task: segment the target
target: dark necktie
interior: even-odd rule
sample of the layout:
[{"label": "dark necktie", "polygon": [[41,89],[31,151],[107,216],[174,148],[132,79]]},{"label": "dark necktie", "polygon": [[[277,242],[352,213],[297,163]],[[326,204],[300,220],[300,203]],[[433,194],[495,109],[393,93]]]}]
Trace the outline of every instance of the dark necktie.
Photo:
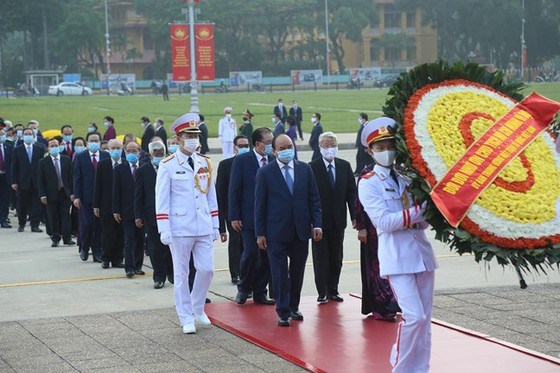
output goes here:
[{"label": "dark necktie", "polygon": [[328,170],[327,172],[329,177],[329,181],[331,185],[331,187],[335,188],[335,180],[333,171],[333,167],[332,164],[329,164],[327,168],[328,168]]},{"label": "dark necktie", "polygon": [[132,166],[133,169],[132,172],[133,179],[135,182],[136,178],[136,174],[137,166],[138,165],[134,164]]},{"label": "dark necktie", "polygon": [[188,162],[189,166],[193,169],[194,172],[194,162],[192,158],[193,157],[188,157]]},{"label": "dark necktie", "polygon": [[71,156],[71,148],[70,143],[67,143],[66,150],[67,155],[70,156]]},{"label": "dark necktie", "polygon": [[92,153],[92,163],[95,171],[97,168],[97,162],[98,164],[95,152],[93,155]]},{"label": "dark necktie", "polygon": [[261,160],[261,167],[266,165],[267,164],[267,160],[266,157],[262,157]]},{"label": "dark necktie", "polygon": [[53,158],[58,181],[58,190],[60,190],[63,188],[63,184],[61,176],[61,171],[58,157],[54,158]]},{"label": "dark necktie", "polygon": [[5,172],[5,167],[3,151],[4,153],[4,146],[0,146],[0,172]]},{"label": "dark necktie", "polygon": [[397,185],[398,187],[399,183],[398,180],[396,173],[394,169],[391,169],[391,173],[390,171],[391,176]]}]

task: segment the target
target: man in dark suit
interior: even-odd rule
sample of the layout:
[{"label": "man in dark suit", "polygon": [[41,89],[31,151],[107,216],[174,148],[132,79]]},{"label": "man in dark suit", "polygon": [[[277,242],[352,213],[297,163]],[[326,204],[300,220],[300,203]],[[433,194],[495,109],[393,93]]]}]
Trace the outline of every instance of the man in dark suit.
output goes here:
[{"label": "man in dark suit", "polygon": [[273,114],[278,116],[282,122],[283,123],[285,123],[287,116],[287,111],[284,105],[283,104],[283,100],[280,98],[277,103],[273,110]]},{"label": "man in dark suit", "polygon": [[323,132],[322,126],[320,122],[321,118],[321,113],[316,113],[311,117],[311,121],[314,125],[311,133],[309,141],[309,146],[313,149],[312,161],[321,158],[321,156],[318,143],[319,137]]},{"label": "man in dark suit", "polygon": [[273,136],[275,137],[281,134],[284,134],[285,132],[285,125],[284,121],[282,121],[279,115],[280,114],[275,114],[274,118],[273,119],[274,123]]},{"label": "man in dark suit", "polygon": [[122,226],[116,222],[113,216],[112,202],[113,190],[113,171],[116,166],[122,163],[121,157],[123,145],[121,140],[117,139],[111,139],[108,144],[110,157],[99,162],[95,178],[95,183],[93,199],[93,204],[94,215],[100,219],[101,231],[103,236],[101,260],[101,267],[107,269],[111,264],[113,268],[123,268],[124,246],[124,239]]},{"label": "man in dark suit", "polygon": [[156,128],[155,136],[156,136],[162,139],[163,143],[166,144],[167,142],[167,133],[165,128],[163,119],[159,118],[157,118],[155,122]]},{"label": "man in dark suit", "polygon": [[209,152],[208,139],[208,129],[203,115],[199,114],[200,119],[199,128],[201,132],[199,137],[201,146],[200,152],[201,154],[205,154]]},{"label": "man in dark suit", "polygon": [[6,132],[4,128],[0,127],[0,228],[12,228],[8,221],[9,208],[11,200],[11,168],[13,148],[11,144],[6,139]]},{"label": "man in dark suit", "polygon": [[142,268],[144,256],[144,234],[143,229],[137,227],[135,222],[134,207],[134,184],[139,163],[140,146],[135,142],[130,142],[125,146],[126,160],[119,165],[115,167],[113,178],[113,215],[115,220],[122,225],[124,234],[125,271],[127,278],[131,278],[135,275],[144,275]]},{"label": "man in dark suit", "polygon": [[64,154],[72,159],[73,155],[75,151],[73,144],[73,129],[71,125],[66,124],[61,127],[61,130],[62,138],[64,141],[64,149],[61,148],[60,154]]},{"label": "man in dark suit", "polygon": [[161,289],[164,285],[167,278],[173,284],[173,268],[172,259],[169,247],[161,242],[158,230],[155,209],[155,187],[158,167],[165,155],[165,147],[162,141],[154,141],[149,144],[150,160],[138,168],[134,185],[134,214],[136,227],[145,230],[151,249],[150,258],[154,272],[153,273],[154,289]]},{"label": "man in dark suit", "polygon": [[39,122],[36,120],[30,120],[27,127],[32,129],[35,142],[36,142],[44,146],[46,150],[47,146],[47,142],[42,135],[40,130],[39,129]]},{"label": "man in dark suit", "polygon": [[293,143],[287,135],[280,135],[274,139],[273,144],[276,160],[261,168],[257,173],[255,191],[255,231],[259,249],[267,251],[270,267],[279,326],[290,326],[290,320],[304,320],[299,308],[300,299],[308,250],[309,239],[313,237],[314,241],[320,241],[322,236],[321,207],[316,181],[310,166],[294,159]]},{"label": "man in dark suit", "polygon": [[298,104],[294,99],[293,103],[293,107],[289,109],[289,115],[294,117],[296,121],[296,123],[298,134],[301,140],[303,140],[303,136],[301,124],[303,120],[302,110],[301,107],[300,108]]},{"label": "man in dark suit", "polygon": [[363,146],[361,142],[361,138],[362,132],[364,127],[368,121],[368,115],[365,113],[360,113],[358,119],[360,125],[359,129],[357,133],[356,146],[357,150],[356,159],[356,168],[353,175],[359,175],[364,168],[366,166],[372,163],[372,157],[367,153],[367,149]]},{"label": "man in dark suit", "polygon": [[101,134],[95,132],[89,132],[86,136],[86,142],[87,150],[77,153],[74,160],[73,176],[74,206],[80,209],[80,221],[79,225],[81,242],[80,245],[80,256],[83,261],[87,261],[90,248],[93,255],[93,261],[101,263],[102,245],[101,228],[99,219],[94,216],[93,207],[93,200],[95,181],[95,175],[99,162],[110,157],[108,153],[100,151]]},{"label": "man in dark suit", "polygon": [[42,206],[37,192],[38,184],[38,165],[40,160],[44,155],[46,151],[45,147],[35,142],[32,128],[26,128],[23,132],[23,138],[24,144],[15,148],[13,154],[11,176],[12,187],[17,193],[18,217],[19,225],[18,232],[23,232],[29,214],[32,232],[42,233],[42,231],[39,227],[42,214]]},{"label": "man in dark suit", "polygon": [[320,150],[322,157],[310,163],[312,170],[317,182],[322,208],[323,237],[322,241],[312,243],[312,248],[315,282],[318,293],[318,303],[327,303],[327,298],[339,302],[343,301],[338,292],[338,285],[342,267],[344,234],[347,223],[347,208],[349,212],[354,227],[355,224],[356,185],[350,163],[346,161],[336,157],[338,150],[336,136],[331,131],[321,134],[319,140]]},{"label": "man in dark suit", "polygon": [[151,140],[155,135],[155,131],[153,126],[150,122],[149,118],[145,116],[144,115],[141,119],[142,123],[142,127],[144,128],[144,132],[141,139],[142,149],[147,155],[148,152],[148,145]]},{"label": "man in dark suit", "polygon": [[237,155],[248,153],[250,150],[248,139],[243,135],[239,135],[234,138],[234,150],[235,156],[221,161],[218,166],[218,171],[216,181],[216,188],[219,213],[219,228],[222,242],[226,242],[229,233],[228,251],[229,267],[231,278],[231,282],[236,285],[239,281],[239,266],[241,254],[243,250],[243,245],[240,232],[235,231],[231,225],[231,223],[228,219],[228,193],[230,180],[231,168],[234,160]]},{"label": "man in dark suit", "polygon": [[49,156],[43,158],[39,161],[38,170],[38,191],[41,202],[46,205],[49,229],[52,242],[51,247],[57,247],[61,239],[65,245],[75,245],[75,242],[71,240],[71,230],[70,211],[72,192],[72,163],[70,157],[60,154],[59,142],[55,139],[49,141],[48,146]]},{"label": "man in dark suit", "polygon": [[228,195],[228,218],[234,230],[242,234],[243,250],[240,262],[240,280],[237,285],[238,289],[236,300],[237,304],[244,304],[249,294],[252,290],[254,302],[264,304],[274,304],[274,301],[267,298],[267,286],[270,274],[269,262],[266,253],[260,251],[257,246],[255,232],[254,198],[255,194],[255,178],[258,170],[265,165],[275,160],[272,156],[272,134],[269,128],[257,128],[253,133],[252,141],[254,146],[253,151],[235,157],[232,166]]}]

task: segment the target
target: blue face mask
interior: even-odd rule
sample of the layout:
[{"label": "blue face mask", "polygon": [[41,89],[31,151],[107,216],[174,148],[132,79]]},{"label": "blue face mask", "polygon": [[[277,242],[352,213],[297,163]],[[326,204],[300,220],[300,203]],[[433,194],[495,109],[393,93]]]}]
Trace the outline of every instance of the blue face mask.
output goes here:
[{"label": "blue face mask", "polygon": [[37,136],[38,132],[38,129],[32,129],[34,136]]},{"label": "blue face mask", "polygon": [[88,127],[88,132],[94,132],[95,128],[93,127]]},{"label": "blue face mask", "polygon": [[65,145],[60,145],[59,148],[59,153],[61,153],[65,152],[66,148],[65,149]]},{"label": "blue face mask", "polygon": [[59,147],[54,147],[49,149],[49,153],[53,156],[56,157],[58,156],[60,151]]},{"label": "blue face mask", "polygon": [[122,149],[114,149],[109,151],[111,158],[116,161],[117,160],[121,158],[122,154]]},{"label": "blue face mask", "polygon": [[244,154],[249,152],[250,149],[248,148],[239,148],[238,151],[238,155]]},{"label": "blue face mask", "polygon": [[273,149],[272,144],[270,144],[265,146],[265,152],[267,155],[271,155],[273,153]]},{"label": "blue face mask", "polygon": [[21,130],[17,130],[16,133],[17,137],[20,138],[22,137],[23,133],[23,131]]},{"label": "blue face mask", "polygon": [[76,153],[79,153],[85,151],[85,147],[80,145],[76,146],[75,145],[75,149]]},{"label": "blue face mask", "polygon": [[174,144],[169,146],[169,152],[173,154],[174,153],[178,150],[179,145]]},{"label": "blue face mask", "polygon": [[89,150],[94,153],[100,150],[100,144],[97,142],[88,142],[88,144],[87,145]]},{"label": "blue face mask", "polygon": [[63,138],[65,142],[72,142],[73,136],[71,135],[63,135]]},{"label": "blue face mask", "polygon": [[29,145],[33,143],[34,141],[34,137],[31,135],[26,135],[22,137],[24,138],[23,139],[25,143]]},{"label": "blue face mask", "polygon": [[126,154],[126,160],[130,163],[136,163],[138,161],[138,157],[137,154]]},{"label": "blue face mask", "polygon": [[288,163],[294,159],[294,155],[295,153],[293,149],[284,149],[286,150],[279,151],[277,156],[280,161],[287,164]]},{"label": "blue face mask", "polygon": [[159,166],[160,162],[165,158],[163,157],[152,157],[152,164],[155,166]]},{"label": "blue face mask", "polygon": [[7,137],[5,136],[7,135],[4,135],[0,136],[0,143],[4,143],[5,142]]}]

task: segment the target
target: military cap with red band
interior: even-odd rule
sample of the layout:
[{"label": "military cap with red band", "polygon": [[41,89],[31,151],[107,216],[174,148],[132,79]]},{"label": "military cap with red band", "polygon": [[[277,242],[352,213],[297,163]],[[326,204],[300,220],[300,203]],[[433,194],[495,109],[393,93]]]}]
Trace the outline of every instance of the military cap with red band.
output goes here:
[{"label": "military cap with red band", "polygon": [[389,130],[393,128],[397,125],[393,119],[386,117],[381,117],[370,121],[366,123],[363,129],[361,136],[361,142],[364,147],[369,147],[370,144],[376,141],[388,139],[392,139],[396,136]]},{"label": "military cap with red band", "polygon": [[183,132],[196,133],[201,133],[199,126],[200,118],[198,114],[194,113],[188,113],[181,116],[174,121],[170,128],[171,131],[178,135]]}]

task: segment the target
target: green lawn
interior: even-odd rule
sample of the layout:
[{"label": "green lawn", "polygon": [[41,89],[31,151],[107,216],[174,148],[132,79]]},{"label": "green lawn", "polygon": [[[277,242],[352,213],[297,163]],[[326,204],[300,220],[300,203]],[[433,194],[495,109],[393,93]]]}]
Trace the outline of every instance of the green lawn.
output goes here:
[{"label": "green lawn", "polygon": [[[164,102],[160,96],[111,96],[95,95],[90,97],[50,97],[6,99],[0,97],[0,116],[15,123],[26,123],[31,119],[40,120],[42,131],[61,127],[64,124],[72,124],[79,135],[85,135],[89,121],[97,123],[103,133],[102,118],[107,115],[114,116],[118,135],[130,132],[141,134],[140,117],[146,114],[152,121],[157,117],[163,118],[167,128],[175,118],[189,110],[190,106],[189,95],[172,95],[170,102]],[[247,106],[255,115],[253,122],[255,126],[272,126],[271,117],[272,109],[278,98],[283,98],[285,105],[290,106],[293,99],[298,101],[304,112],[304,131],[311,131],[310,115],[314,112],[321,112],[324,129],[340,133],[357,131],[358,125],[356,120],[359,112],[366,112],[372,117],[379,116],[386,97],[387,89],[374,89],[372,90],[343,90],[339,91],[303,92],[246,93],[210,94],[199,95],[201,113],[205,115],[211,136],[216,136],[218,121],[222,115],[224,106],[231,105],[234,110],[234,116],[240,124],[242,113]],[[526,93],[536,91],[546,97],[560,101],[560,83],[531,84]]]}]

